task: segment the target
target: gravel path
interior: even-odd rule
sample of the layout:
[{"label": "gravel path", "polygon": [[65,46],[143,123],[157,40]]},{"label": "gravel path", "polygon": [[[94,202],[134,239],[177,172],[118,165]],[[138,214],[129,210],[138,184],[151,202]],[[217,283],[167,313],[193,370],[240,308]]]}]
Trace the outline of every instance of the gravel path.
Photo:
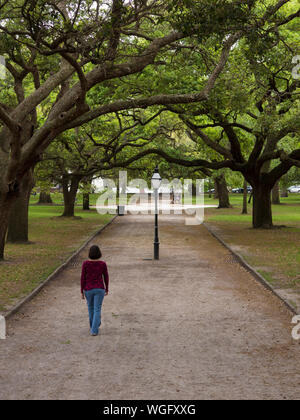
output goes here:
[{"label": "gravel path", "polygon": [[63,272],[37,296],[7,322],[8,338],[0,341],[0,399],[285,399],[300,399],[300,344],[291,338],[292,316],[284,305],[233,260],[228,251],[213,238],[203,226],[185,226],[182,216],[160,216],[161,259],[157,261],[145,260],[152,257],[153,241],[153,216],[125,216],[118,218],[92,242],[100,244],[109,268],[111,280],[110,295],[105,298],[103,305],[103,323],[99,337],[89,337],[86,302],[81,300],[79,282],[81,262],[86,258],[87,249],[81,253],[77,262]]}]

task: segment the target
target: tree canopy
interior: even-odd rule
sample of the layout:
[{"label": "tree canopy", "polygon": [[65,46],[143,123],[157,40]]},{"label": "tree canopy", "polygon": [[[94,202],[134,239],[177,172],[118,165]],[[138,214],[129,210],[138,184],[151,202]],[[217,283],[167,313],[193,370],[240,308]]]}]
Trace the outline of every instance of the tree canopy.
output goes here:
[{"label": "tree canopy", "polygon": [[[237,64],[241,59],[242,69],[247,60],[252,67],[246,74],[248,87],[255,81],[257,88],[249,93],[252,99],[256,96],[266,114],[280,110],[280,124],[275,127],[275,136],[288,128],[286,118],[297,123],[297,114],[293,106],[287,105],[287,96],[294,94],[293,84],[285,82],[287,67],[280,71],[274,64],[269,75],[276,73],[275,88],[266,88],[267,72],[261,65],[267,60],[269,70],[276,58],[273,48],[285,54],[283,43],[291,47],[290,32],[299,13],[295,0],[270,0],[260,1],[220,0],[213,2],[206,0],[191,1],[187,0],[168,1],[158,0],[17,0],[13,2],[0,0],[0,54],[6,58],[7,78],[0,81],[0,259],[3,255],[8,216],[12,205],[21,192],[23,176],[34,167],[50,144],[67,131],[87,124],[109,114],[152,107],[154,116],[163,106],[179,115],[183,123],[200,124],[194,110],[189,104],[195,104],[202,109],[209,107],[206,124],[217,124],[215,133],[225,130],[230,146],[219,145],[215,151],[225,158],[225,164],[219,158],[216,162],[205,159],[179,159],[160,149],[161,156],[175,163],[213,169],[225,166],[234,170],[241,170],[246,166],[239,140],[250,135],[249,129],[244,133],[237,133],[235,124],[247,125],[245,107],[239,120],[233,116],[242,91],[238,85],[234,86],[234,74],[239,72]],[[284,160],[273,171],[272,175],[284,173],[287,167],[299,161],[299,151],[283,154],[276,149],[269,152]],[[152,151],[143,150],[126,160],[128,164]],[[261,119],[260,114],[250,117],[255,120],[248,127],[253,131]],[[229,102],[217,93],[231,90]],[[257,154],[262,143],[258,138],[252,153]],[[218,142],[205,134],[211,145]],[[222,74],[224,86],[217,82]],[[245,89],[243,94],[246,101],[249,91]],[[220,116],[212,114],[215,107]],[[269,160],[264,155],[262,164]],[[248,110],[253,115],[253,105]],[[285,105],[289,109],[283,112]],[[193,132],[191,124],[188,129]]]}]

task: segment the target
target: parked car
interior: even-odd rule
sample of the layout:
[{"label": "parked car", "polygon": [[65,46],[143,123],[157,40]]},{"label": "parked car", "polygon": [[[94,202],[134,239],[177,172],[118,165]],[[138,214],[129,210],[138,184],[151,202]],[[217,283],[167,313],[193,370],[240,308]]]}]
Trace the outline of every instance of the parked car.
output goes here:
[{"label": "parked car", "polygon": [[[242,193],[244,192],[244,188],[234,188],[233,190],[232,188],[232,193]],[[251,186],[247,186],[247,192],[250,193],[252,192],[252,188]]]},{"label": "parked car", "polygon": [[288,192],[293,193],[300,193],[300,185],[296,185],[289,187],[287,190]]}]

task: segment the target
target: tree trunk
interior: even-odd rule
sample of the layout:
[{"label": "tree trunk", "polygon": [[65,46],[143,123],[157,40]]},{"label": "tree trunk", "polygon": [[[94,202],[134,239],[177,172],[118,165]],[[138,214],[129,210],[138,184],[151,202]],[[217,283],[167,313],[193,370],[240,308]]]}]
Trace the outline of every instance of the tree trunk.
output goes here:
[{"label": "tree trunk", "polygon": [[0,260],[4,260],[4,251],[5,247],[7,230],[8,226],[9,216],[12,204],[13,204],[13,200],[7,196],[9,195],[7,194],[0,194]]},{"label": "tree trunk", "polygon": [[208,185],[209,191],[209,198],[211,198],[211,178],[209,178],[209,187]]},{"label": "tree trunk", "polygon": [[72,175],[64,175],[63,178],[62,184],[63,188],[64,206],[64,211],[62,215],[62,217],[74,217],[75,202],[78,189],[80,180],[80,177]]},{"label": "tree trunk", "polygon": [[288,197],[288,194],[287,187],[284,187],[282,188],[281,197]]},{"label": "tree trunk", "polygon": [[280,193],[279,184],[279,180],[278,180],[272,190],[272,204],[280,204]]},{"label": "tree trunk", "polygon": [[62,217],[72,217],[76,214],[74,214],[75,204],[75,197],[71,197],[70,194],[65,195],[67,196],[64,195],[64,211],[62,215]]},{"label": "tree trunk", "polygon": [[213,198],[216,199],[220,198],[219,197],[219,191],[218,187],[217,178],[214,178],[214,194]]},{"label": "tree trunk", "polygon": [[248,184],[246,179],[244,179],[243,192],[243,203],[242,214],[248,214],[247,207],[247,201],[248,199],[247,194],[248,196],[247,192],[247,188]]},{"label": "tree trunk", "polygon": [[259,184],[253,187],[253,228],[272,228],[273,224],[272,219],[271,196],[271,188],[267,185],[263,184]]},{"label": "tree trunk", "polygon": [[229,208],[231,207],[230,203],[228,190],[226,180],[224,175],[223,174],[218,176],[215,179],[215,184],[219,201],[219,207],[217,208]]},{"label": "tree trunk", "polygon": [[17,243],[18,242],[24,243],[28,242],[28,211],[30,195],[32,189],[34,184],[33,181],[32,171],[31,170],[24,175],[21,183],[19,195],[12,205],[9,217],[8,229],[7,238],[7,242]]},{"label": "tree trunk", "polygon": [[90,197],[89,193],[83,193],[83,210],[90,210],[90,203],[89,199]]},{"label": "tree trunk", "polygon": [[[39,159],[38,155],[31,155],[25,162],[27,163],[22,162],[22,157],[23,153],[21,149],[33,135],[36,118],[36,114],[33,110],[27,117],[22,120],[22,126],[18,133],[11,134],[8,128],[4,127],[0,132],[1,141],[0,154],[0,260],[4,258],[4,252],[8,227],[10,222],[14,219],[10,214],[15,202],[23,191],[24,183],[31,179],[31,192],[32,186],[32,174],[35,166]],[[20,145],[20,151],[18,149]],[[29,185],[26,187],[29,189]]]},{"label": "tree trunk", "polygon": [[197,183],[193,182],[192,181],[191,188],[192,192],[191,190],[192,197],[196,197],[197,193],[197,189],[196,184]]},{"label": "tree trunk", "polygon": [[53,202],[51,196],[51,194],[43,191],[41,191],[39,197],[38,205],[39,204],[52,204]]}]

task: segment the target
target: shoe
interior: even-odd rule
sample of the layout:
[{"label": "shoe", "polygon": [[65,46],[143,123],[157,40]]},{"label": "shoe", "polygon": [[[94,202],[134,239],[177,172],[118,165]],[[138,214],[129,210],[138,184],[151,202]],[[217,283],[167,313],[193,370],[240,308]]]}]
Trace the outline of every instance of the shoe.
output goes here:
[{"label": "shoe", "polygon": [[91,333],[91,336],[97,336],[99,334],[97,333]]}]

